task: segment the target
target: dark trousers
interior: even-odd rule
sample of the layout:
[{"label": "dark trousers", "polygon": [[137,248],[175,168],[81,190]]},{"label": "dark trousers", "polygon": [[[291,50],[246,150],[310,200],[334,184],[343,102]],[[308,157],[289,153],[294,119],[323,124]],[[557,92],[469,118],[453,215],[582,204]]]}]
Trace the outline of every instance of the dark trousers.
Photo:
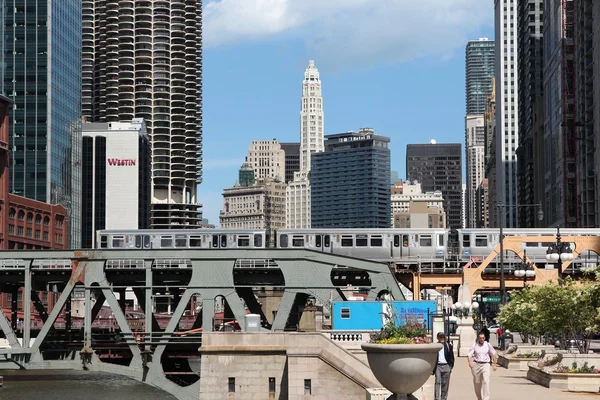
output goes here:
[{"label": "dark trousers", "polygon": [[438,365],[435,374],[435,392],[434,396],[435,400],[447,400],[448,396],[448,391],[451,372],[450,366],[446,364],[447,365]]}]

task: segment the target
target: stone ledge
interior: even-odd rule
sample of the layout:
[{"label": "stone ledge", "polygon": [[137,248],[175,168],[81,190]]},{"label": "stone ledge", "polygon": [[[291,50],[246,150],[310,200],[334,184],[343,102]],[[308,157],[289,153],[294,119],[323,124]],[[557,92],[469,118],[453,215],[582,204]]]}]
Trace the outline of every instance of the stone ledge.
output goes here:
[{"label": "stone ledge", "polygon": [[277,353],[286,354],[287,350],[286,346],[263,346],[260,345],[256,346],[206,346],[200,347],[199,352],[203,354],[218,353],[222,354],[227,353],[252,353],[253,355],[268,354]]},{"label": "stone ledge", "polygon": [[527,374],[527,379],[537,384],[548,388],[565,390],[575,392],[579,392],[600,393],[600,374],[572,373],[557,373],[547,372],[533,366],[530,366]]},{"label": "stone ledge", "polygon": [[498,366],[511,370],[528,371],[529,367],[529,362],[536,361],[539,359],[535,358],[522,358],[517,356],[513,357],[508,357],[504,355],[499,355],[498,360]]}]

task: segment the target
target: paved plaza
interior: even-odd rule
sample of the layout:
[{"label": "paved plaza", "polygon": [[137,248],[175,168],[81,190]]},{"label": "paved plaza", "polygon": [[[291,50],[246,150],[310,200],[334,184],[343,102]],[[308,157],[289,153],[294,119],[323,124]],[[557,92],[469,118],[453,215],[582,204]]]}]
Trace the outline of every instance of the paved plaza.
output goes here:
[{"label": "paved plaza", "polygon": [[[527,380],[525,371],[508,370],[499,366],[496,372],[492,371],[491,378],[490,396],[491,400],[512,400],[516,399],[537,400],[585,400],[600,399],[600,395],[588,393],[574,393],[563,391],[556,389],[549,389],[535,384]],[[472,376],[468,366],[468,362],[466,357],[456,358],[456,362],[451,377],[448,400],[462,400],[477,399],[474,393]]]}]

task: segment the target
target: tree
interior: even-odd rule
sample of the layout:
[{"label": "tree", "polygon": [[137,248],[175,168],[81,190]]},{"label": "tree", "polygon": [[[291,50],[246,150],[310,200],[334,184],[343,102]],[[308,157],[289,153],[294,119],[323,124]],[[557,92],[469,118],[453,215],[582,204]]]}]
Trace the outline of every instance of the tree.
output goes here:
[{"label": "tree", "polygon": [[569,278],[561,281],[557,284],[552,282],[541,286],[530,287],[515,295],[511,302],[501,308],[499,320],[507,328],[519,332],[536,335],[549,333],[556,337],[561,337],[563,345],[569,340],[574,340],[580,353],[588,353],[591,340],[591,332],[598,330],[600,299],[600,272],[596,271],[596,279],[592,282],[574,282]]}]

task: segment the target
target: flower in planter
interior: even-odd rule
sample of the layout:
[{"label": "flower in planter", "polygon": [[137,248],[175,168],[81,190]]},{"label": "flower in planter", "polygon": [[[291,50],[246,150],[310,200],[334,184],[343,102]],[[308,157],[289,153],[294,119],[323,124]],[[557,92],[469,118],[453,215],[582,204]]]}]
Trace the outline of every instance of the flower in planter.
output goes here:
[{"label": "flower in planter", "polygon": [[424,324],[417,321],[407,320],[404,325],[397,325],[396,320],[398,318],[393,317],[383,326],[380,332],[372,333],[370,337],[370,342],[377,344],[430,344],[432,341]]}]

